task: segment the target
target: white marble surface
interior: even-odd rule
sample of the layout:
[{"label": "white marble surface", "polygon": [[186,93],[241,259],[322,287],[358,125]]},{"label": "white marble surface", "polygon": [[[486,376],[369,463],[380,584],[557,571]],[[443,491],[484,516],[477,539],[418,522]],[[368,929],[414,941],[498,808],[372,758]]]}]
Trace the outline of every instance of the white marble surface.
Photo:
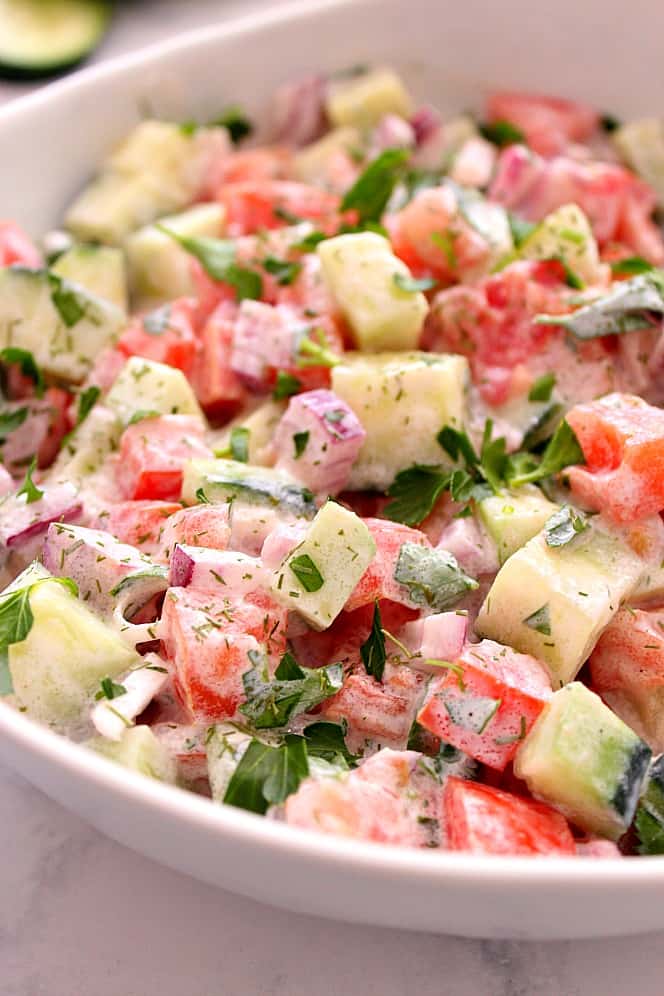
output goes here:
[{"label": "white marble surface", "polygon": [[[0,996],[312,996],[531,996],[660,996],[664,991],[664,933],[622,940],[542,944],[478,941],[340,925],[277,911],[208,887],[156,865],[101,836],[16,777],[0,768]],[[113,31],[100,52],[100,58],[258,4],[214,0],[147,0],[123,3]],[[0,84],[0,102],[12,98],[22,88]]]}]

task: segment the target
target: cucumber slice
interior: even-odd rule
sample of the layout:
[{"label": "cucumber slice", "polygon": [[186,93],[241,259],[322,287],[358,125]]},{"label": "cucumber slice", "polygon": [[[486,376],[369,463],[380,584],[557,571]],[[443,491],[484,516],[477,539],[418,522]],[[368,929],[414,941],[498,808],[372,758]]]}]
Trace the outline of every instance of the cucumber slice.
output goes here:
[{"label": "cucumber slice", "polygon": [[651,753],[650,748],[592,692],[582,684],[574,682],[554,694],[519,749],[514,766],[515,774],[526,782],[533,795],[554,806],[581,828],[615,840],[630,827],[648,770]]},{"label": "cucumber slice", "polygon": [[313,518],[316,509],[312,494],[284,472],[265,467],[258,467],[228,459],[203,459],[185,461],[182,494],[182,501],[188,505],[196,505],[201,499],[201,490],[205,501],[213,503],[228,503],[233,502],[253,506],[273,508],[301,517]]},{"label": "cucumber slice", "polygon": [[84,60],[99,43],[109,23],[112,5],[105,0],[0,0],[0,73],[6,77],[28,79],[51,75],[69,68]]}]

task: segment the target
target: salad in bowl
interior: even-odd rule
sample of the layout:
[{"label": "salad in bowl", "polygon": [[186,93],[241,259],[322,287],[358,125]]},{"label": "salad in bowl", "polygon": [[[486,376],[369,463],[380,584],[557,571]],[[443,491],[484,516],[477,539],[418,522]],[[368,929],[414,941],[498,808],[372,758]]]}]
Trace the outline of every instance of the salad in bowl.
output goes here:
[{"label": "salad in bowl", "polygon": [[277,91],[266,128],[256,129],[239,107],[228,107],[214,122],[145,120],[132,131],[66,211],[62,227],[35,243],[10,220],[0,223],[0,489],[3,590],[0,596],[1,702],[127,768],[287,824],[368,841],[481,854],[614,856],[664,853],[664,389],[664,241],[654,216],[664,197],[664,127],[655,120],[620,122],[582,103],[522,93],[493,93],[482,116],[442,117],[433,105],[417,106],[394,70],[380,66],[291,81]]}]

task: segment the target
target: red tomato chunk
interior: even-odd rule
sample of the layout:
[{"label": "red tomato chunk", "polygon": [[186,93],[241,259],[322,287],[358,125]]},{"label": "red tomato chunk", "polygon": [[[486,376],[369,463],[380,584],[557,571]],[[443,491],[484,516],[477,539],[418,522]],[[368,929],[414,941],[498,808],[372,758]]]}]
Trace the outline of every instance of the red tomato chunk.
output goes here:
[{"label": "red tomato chunk", "polygon": [[120,447],[120,462],[118,466],[118,481],[126,498],[173,500],[179,498],[181,490],[183,465],[188,460],[200,457],[213,457],[213,452],[203,443],[203,428],[199,419],[193,416],[165,415],[154,418],[146,418],[127,428],[122,437]]},{"label": "red tomato chunk", "polygon": [[519,746],[551,696],[550,680],[544,666],[534,658],[485,639],[480,644],[468,646],[457,662],[463,673],[450,669],[431,682],[425,704],[418,716],[419,723],[427,730],[485,764],[500,771],[513,759]]},{"label": "red tomato chunk", "polygon": [[566,417],[577,436],[586,461],[586,467],[572,467],[566,471],[573,491],[578,499],[592,508],[605,512],[618,523],[628,523],[664,509],[664,411],[648,404],[637,396],[613,394],[591,403],[575,406]]},{"label": "red tomato chunk", "polygon": [[467,851],[479,854],[525,855],[572,855],[576,853],[574,841],[568,825],[564,817],[546,805],[519,797],[495,788],[449,776],[443,791],[444,813],[448,850]]}]

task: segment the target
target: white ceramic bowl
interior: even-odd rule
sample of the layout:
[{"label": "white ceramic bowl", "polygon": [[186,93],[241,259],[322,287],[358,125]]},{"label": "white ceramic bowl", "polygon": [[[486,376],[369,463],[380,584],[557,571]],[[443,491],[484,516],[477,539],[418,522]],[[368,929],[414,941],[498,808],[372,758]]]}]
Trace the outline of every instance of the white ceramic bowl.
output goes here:
[{"label": "white ceramic bowl", "polygon": [[[147,105],[160,116],[211,118],[222,104],[236,100],[257,113],[277,83],[304,70],[331,70],[363,62],[390,62],[403,72],[415,93],[451,111],[476,105],[491,86],[523,87],[582,97],[617,114],[662,112],[656,97],[661,91],[660,41],[664,10],[655,2],[642,2],[633,16],[613,17],[600,0],[558,0],[555,9],[526,0],[468,0],[452,5],[439,0],[309,0],[208,29],[81,73],[0,111],[0,217],[15,218],[35,235],[57,224],[62,209],[112,146],[136,122]],[[568,938],[637,932],[664,927],[664,858],[618,860],[489,858],[361,844],[295,830],[151,781],[116,766],[49,732],[0,702],[0,757],[48,794],[120,842],[170,866],[242,894],[294,910],[359,922],[476,936],[535,938]]]}]

